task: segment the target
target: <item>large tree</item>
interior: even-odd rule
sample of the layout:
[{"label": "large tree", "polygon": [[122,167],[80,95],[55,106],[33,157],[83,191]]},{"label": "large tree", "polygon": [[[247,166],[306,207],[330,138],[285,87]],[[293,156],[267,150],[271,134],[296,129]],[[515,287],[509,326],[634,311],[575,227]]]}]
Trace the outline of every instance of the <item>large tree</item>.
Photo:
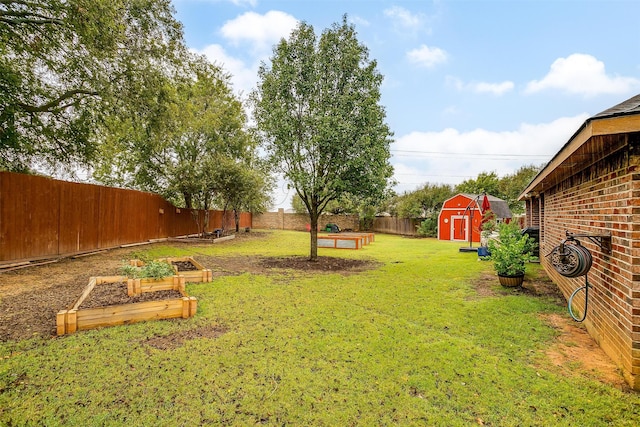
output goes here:
[{"label": "large tree", "polygon": [[383,195],[392,175],[389,147],[392,133],[385,122],[385,110],[380,104],[380,88],[383,78],[376,68],[376,62],[368,58],[368,49],[357,40],[355,28],[343,16],[342,24],[335,24],[323,32],[318,40],[311,25],[300,23],[287,40],[281,40],[274,50],[270,66],[264,63],[259,67],[259,86],[251,95],[255,120],[273,164],[279,168],[303,202],[309,214],[311,228],[310,259],[317,260],[317,229],[319,216],[331,201],[349,194],[362,198],[375,198]]},{"label": "large tree", "polygon": [[[238,168],[250,169],[258,163],[256,157],[256,140],[247,129],[246,118],[242,104],[232,91],[229,75],[199,55],[185,56],[181,74],[158,89],[163,95],[155,107],[157,119],[147,126],[130,115],[120,115],[111,122],[101,147],[101,162],[94,175],[101,181],[109,184],[136,188],[159,193],[177,205],[202,211],[193,213],[198,222],[199,232],[204,233],[208,224],[208,211],[218,201],[228,196],[227,191],[234,192],[244,184],[245,175],[232,173]],[[257,190],[268,193],[268,188],[261,184]]]},{"label": "large tree", "polygon": [[157,89],[163,95],[155,105],[156,119],[147,125],[131,115],[120,115],[111,122],[101,146],[100,166],[95,170],[95,176],[101,181],[109,184],[137,188],[161,194],[180,206],[205,209],[211,206],[215,191],[212,175],[216,169],[222,168],[226,160],[253,159],[256,139],[246,130],[246,117],[241,103],[233,93],[228,75],[220,68],[208,62],[204,57],[192,55],[185,58],[182,68],[182,75]]},{"label": "large tree", "polygon": [[134,114],[148,126],[154,119],[166,79],[178,69],[182,55],[186,52],[180,23],[174,18],[170,0],[1,0],[0,5],[0,169],[27,170],[35,166],[75,165],[95,158],[97,143],[96,133],[111,115]]}]

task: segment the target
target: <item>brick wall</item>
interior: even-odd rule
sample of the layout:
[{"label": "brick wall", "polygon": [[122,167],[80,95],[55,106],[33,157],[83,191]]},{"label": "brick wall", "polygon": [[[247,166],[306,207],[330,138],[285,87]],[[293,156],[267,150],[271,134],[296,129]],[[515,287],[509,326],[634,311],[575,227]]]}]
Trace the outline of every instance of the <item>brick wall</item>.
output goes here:
[{"label": "brick wall", "polygon": [[[310,223],[308,215],[304,214],[289,213],[285,213],[284,209],[280,209],[276,212],[269,212],[253,216],[252,223],[252,227],[258,229],[269,229],[288,230],[307,231],[308,224]],[[359,218],[355,215],[321,215],[319,219],[319,225],[321,232],[328,223],[334,223],[338,225],[341,230],[350,229],[354,231],[359,231]]]},{"label": "brick wall", "polygon": [[[528,210],[538,211],[541,222],[541,262],[567,299],[576,288],[584,285],[584,277],[571,279],[562,276],[554,270],[546,256],[565,238],[565,231],[583,234],[611,234],[612,254],[605,254],[598,245],[585,238],[578,239],[593,255],[593,266],[587,276],[592,287],[589,292],[588,312],[584,323],[590,334],[604,350],[622,369],[626,379],[633,388],[640,389],[640,159],[631,149],[616,152],[576,173],[544,191],[543,195],[528,201]],[[584,295],[581,291],[574,299],[574,311],[582,315],[584,308]]]}]

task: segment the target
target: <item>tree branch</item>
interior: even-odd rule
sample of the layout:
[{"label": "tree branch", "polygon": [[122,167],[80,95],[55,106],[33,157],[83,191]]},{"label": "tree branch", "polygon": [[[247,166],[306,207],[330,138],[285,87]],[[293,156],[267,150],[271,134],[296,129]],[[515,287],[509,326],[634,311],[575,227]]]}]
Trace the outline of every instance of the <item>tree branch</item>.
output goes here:
[{"label": "tree branch", "polygon": [[18,18],[12,19],[1,17],[0,22],[5,23],[11,25],[28,24],[43,25],[48,24],[52,24],[63,25],[63,21],[58,19],[50,18],[35,19],[31,18]]},{"label": "tree branch", "polygon": [[53,17],[31,11],[13,11],[7,10],[1,11],[0,9],[0,21],[11,25],[26,24],[38,24],[36,25],[52,24],[63,25],[65,21]]},{"label": "tree branch", "polygon": [[[80,89],[76,89],[65,92],[57,98],[52,100],[48,103],[37,106],[21,103],[16,104],[24,111],[31,113],[49,112],[56,108],[64,101],[77,95],[84,95],[95,96],[99,95],[99,92]],[[74,105],[70,104],[66,106]]]}]

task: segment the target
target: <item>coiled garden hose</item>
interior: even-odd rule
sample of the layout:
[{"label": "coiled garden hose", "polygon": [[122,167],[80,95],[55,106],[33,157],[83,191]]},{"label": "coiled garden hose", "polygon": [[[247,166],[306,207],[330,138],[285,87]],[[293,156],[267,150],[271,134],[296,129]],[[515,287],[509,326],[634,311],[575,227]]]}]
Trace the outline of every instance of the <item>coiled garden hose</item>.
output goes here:
[{"label": "coiled garden hose", "polygon": [[[582,246],[579,241],[572,240],[570,241],[564,240],[547,255],[550,259],[551,265],[562,275],[569,278],[574,278],[585,275],[585,285],[575,289],[568,300],[568,311],[573,320],[580,323],[586,319],[588,303],[588,291],[591,286],[587,279],[587,274],[592,266],[592,256],[589,250]],[[585,293],[584,312],[582,318],[579,318],[573,313],[572,304],[574,298],[582,289]]]},{"label": "coiled garden hose", "polygon": [[[585,285],[575,289],[568,300],[568,311],[573,320],[577,322],[581,322],[585,320],[587,315],[588,301],[588,291],[591,286],[588,281],[585,274]],[[574,297],[583,289],[585,293],[584,308],[583,316],[579,319],[573,312],[572,307],[572,302]]]}]

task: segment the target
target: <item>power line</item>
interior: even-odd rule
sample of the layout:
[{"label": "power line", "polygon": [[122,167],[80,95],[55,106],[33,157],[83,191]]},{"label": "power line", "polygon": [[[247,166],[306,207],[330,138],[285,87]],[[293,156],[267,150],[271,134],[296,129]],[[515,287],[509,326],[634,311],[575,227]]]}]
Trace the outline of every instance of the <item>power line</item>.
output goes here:
[{"label": "power line", "polygon": [[512,154],[490,153],[457,153],[433,151],[407,150],[392,150],[389,152],[396,153],[398,157],[407,157],[426,156],[452,157],[459,158],[474,158],[481,157],[487,159],[501,160],[530,159],[548,159],[552,157],[551,155],[542,154],[538,155],[524,154]]},{"label": "power line", "polygon": [[472,175],[447,175],[427,174],[423,174],[401,173],[395,173],[394,176],[403,176],[424,177],[437,177],[458,178],[468,178]]}]

